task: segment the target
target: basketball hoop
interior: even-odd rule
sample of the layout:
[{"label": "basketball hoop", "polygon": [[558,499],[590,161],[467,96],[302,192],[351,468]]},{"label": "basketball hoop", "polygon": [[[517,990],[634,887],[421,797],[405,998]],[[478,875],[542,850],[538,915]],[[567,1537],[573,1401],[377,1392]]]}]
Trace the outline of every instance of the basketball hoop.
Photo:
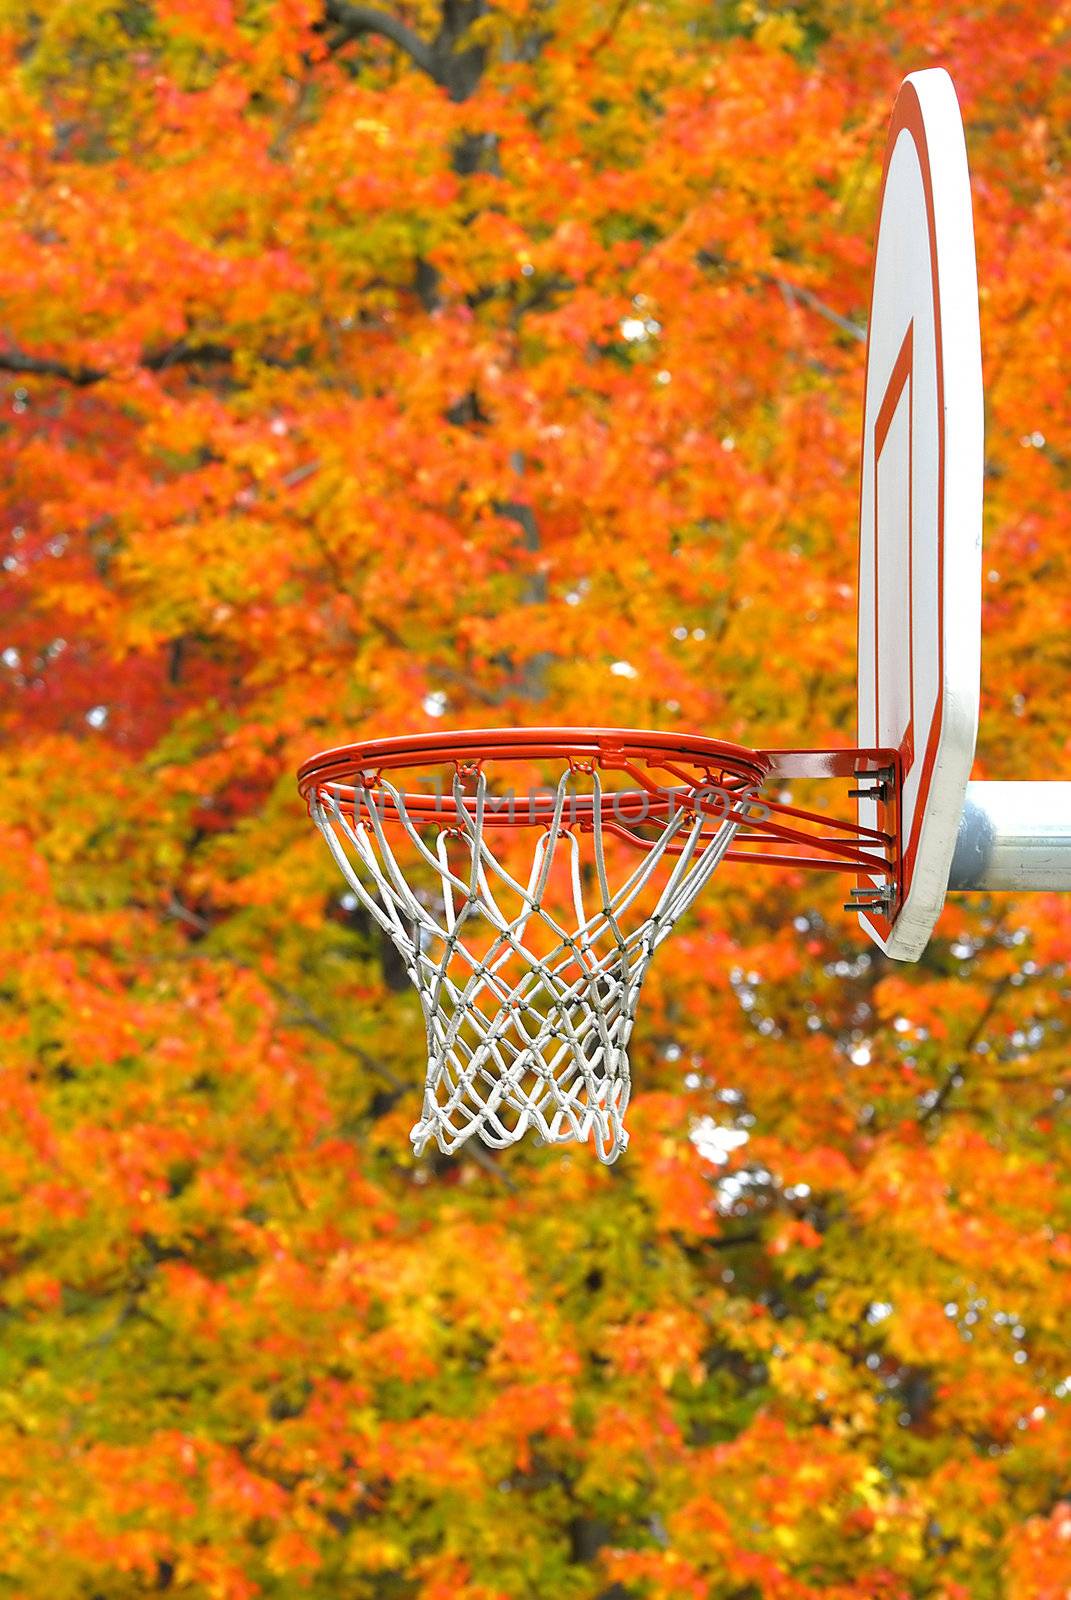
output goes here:
[{"label": "basketball hoop", "polygon": [[[421,999],[427,1028],[428,1070],[423,1113],[412,1134],[418,1154],[432,1141],[452,1152],[475,1134],[494,1147],[511,1145],[530,1129],[549,1143],[593,1138],[601,1160],[612,1162],[627,1143],[628,1047],[640,992],[652,956],[722,862],[852,874],[848,909],[887,957],[917,960],[933,934],[949,887],[987,891],[1071,889],[1071,784],[970,782],[979,710],[984,419],[977,283],[966,147],[955,89],[946,72],[931,68],[910,75],[900,87],[887,139],[867,334],[859,540],[857,748],[758,751],[697,736],[605,729],[548,728],[471,731],[360,743],[315,756],[299,770],[300,790],[355,896],[397,947]],[[779,780],[850,779],[853,820],[795,807]]]},{"label": "basketball hoop", "polygon": [[[531,1131],[546,1143],[593,1140],[600,1160],[611,1163],[628,1144],[624,1121],[630,1090],[628,1044],[650,958],[727,856],[891,877],[890,834],[843,822],[830,837],[828,819],[759,795],[767,776],[786,769],[772,754],[702,737],[627,730],[545,729],[485,730],[365,742],[322,753],[300,768],[299,787],[351,891],[397,949],[421,1001],[426,1025],[428,1064],[422,1115],[410,1135],[419,1156],[433,1139],[448,1154],[476,1134],[492,1148],[506,1148]],[[729,850],[735,841],[777,846],[778,855]]]}]

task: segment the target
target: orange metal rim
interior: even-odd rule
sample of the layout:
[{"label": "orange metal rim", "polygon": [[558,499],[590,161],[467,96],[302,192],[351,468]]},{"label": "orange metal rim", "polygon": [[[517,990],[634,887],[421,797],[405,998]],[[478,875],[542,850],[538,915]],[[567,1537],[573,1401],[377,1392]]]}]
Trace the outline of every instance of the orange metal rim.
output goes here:
[{"label": "orange metal rim", "polygon": [[668,768],[675,759],[706,772],[724,774],[746,785],[760,786],[773,769],[770,758],[745,746],[700,736],[627,729],[538,727],[466,730],[373,740],[341,746],[318,753],[302,764],[298,774],[299,790],[306,800],[318,786],[361,784],[370,775],[401,768],[440,765],[470,768],[492,761],[553,759],[566,761],[580,769],[592,764],[603,770],[627,770],[636,763]]},{"label": "orange metal rim", "polygon": [[[876,749],[827,749],[761,750],[697,735],[630,729],[536,727],[462,730],[364,741],[322,751],[304,762],[298,772],[299,790],[309,806],[325,795],[353,818],[362,812],[377,790],[390,804],[390,790],[382,788],[385,773],[451,766],[464,784],[489,762],[560,760],[576,772],[620,772],[637,787],[605,787],[598,803],[593,793],[572,795],[568,826],[590,831],[597,811],[603,827],[639,848],[652,848],[642,824],[664,822],[679,807],[708,815],[719,824],[730,818],[742,829],[725,859],[748,863],[895,877],[897,840],[890,834],[848,820],[799,809],[783,798],[760,792],[767,779],[863,777],[895,762],[895,753]],[[476,795],[407,787],[400,777],[394,789],[412,822],[448,829],[457,824],[457,803],[475,819]],[[546,827],[554,824],[555,799],[548,791],[534,791],[504,810],[501,794],[483,803],[483,825],[498,828]]]}]

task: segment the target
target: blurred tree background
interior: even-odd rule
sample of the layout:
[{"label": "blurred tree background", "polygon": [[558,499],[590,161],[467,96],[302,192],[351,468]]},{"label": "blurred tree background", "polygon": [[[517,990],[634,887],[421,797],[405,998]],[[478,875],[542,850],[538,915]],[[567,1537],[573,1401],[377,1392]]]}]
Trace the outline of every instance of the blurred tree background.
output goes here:
[{"label": "blurred tree background", "polygon": [[681,728],[767,746],[853,742],[855,522],[868,275],[886,120],[902,74],[943,63],[961,91],[974,181],[988,411],[984,684],[979,776],[1068,777],[1071,262],[1071,13],[1066,5],[636,0],[0,0],[0,447],[7,489],[0,528],[0,1596],[107,1600],[163,1593],[199,1600],[597,1600],[1058,1600],[1071,1587],[1071,1246],[1067,1066],[1071,902],[1054,897],[954,900],[920,966],[897,968],[864,942],[833,877],[725,870],[655,963],[633,1043],[632,1147],[609,1171],[582,1148],[413,1160],[424,1062],[420,1008],[372,926],[356,914],[295,793],[294,768],[319,746],[398,731],[535,721]]}]

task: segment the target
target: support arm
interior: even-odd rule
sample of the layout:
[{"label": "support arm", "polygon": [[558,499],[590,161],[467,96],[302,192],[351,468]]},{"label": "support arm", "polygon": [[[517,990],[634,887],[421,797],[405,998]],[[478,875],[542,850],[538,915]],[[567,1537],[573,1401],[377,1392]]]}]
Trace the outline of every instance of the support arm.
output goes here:
[{"label": "support arm", "polygon": [[1019,891],[1059,891],[1071,889],[1071,783],[1050,781],[1018,782],[979,781],[969,783],[963,817],[961,821],[949,881],[949,890]]}]

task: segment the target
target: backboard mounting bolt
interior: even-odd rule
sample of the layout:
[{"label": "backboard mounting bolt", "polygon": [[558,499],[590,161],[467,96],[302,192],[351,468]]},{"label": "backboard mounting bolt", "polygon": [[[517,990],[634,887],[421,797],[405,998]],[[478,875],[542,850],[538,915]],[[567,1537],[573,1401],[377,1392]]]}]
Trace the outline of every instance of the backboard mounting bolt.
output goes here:
[{"label": "backboard mounting bolt", "polygon": [[895,770],[891,767],[883,767],[872,772],[856,770],[855,776],[859,779],[870,780],[872,786],[852,788],[848,792],[850,798],[881,800],[887,799],[895,777]]},{"label": "backboard mounting bolt", "polygon": [[890,914],[896,898],[896,888],[891,883],[883,885],[871,886],[849,890],[850,900],[844,905],[843,909],[854,912],[871,911],[886,915]]}]

